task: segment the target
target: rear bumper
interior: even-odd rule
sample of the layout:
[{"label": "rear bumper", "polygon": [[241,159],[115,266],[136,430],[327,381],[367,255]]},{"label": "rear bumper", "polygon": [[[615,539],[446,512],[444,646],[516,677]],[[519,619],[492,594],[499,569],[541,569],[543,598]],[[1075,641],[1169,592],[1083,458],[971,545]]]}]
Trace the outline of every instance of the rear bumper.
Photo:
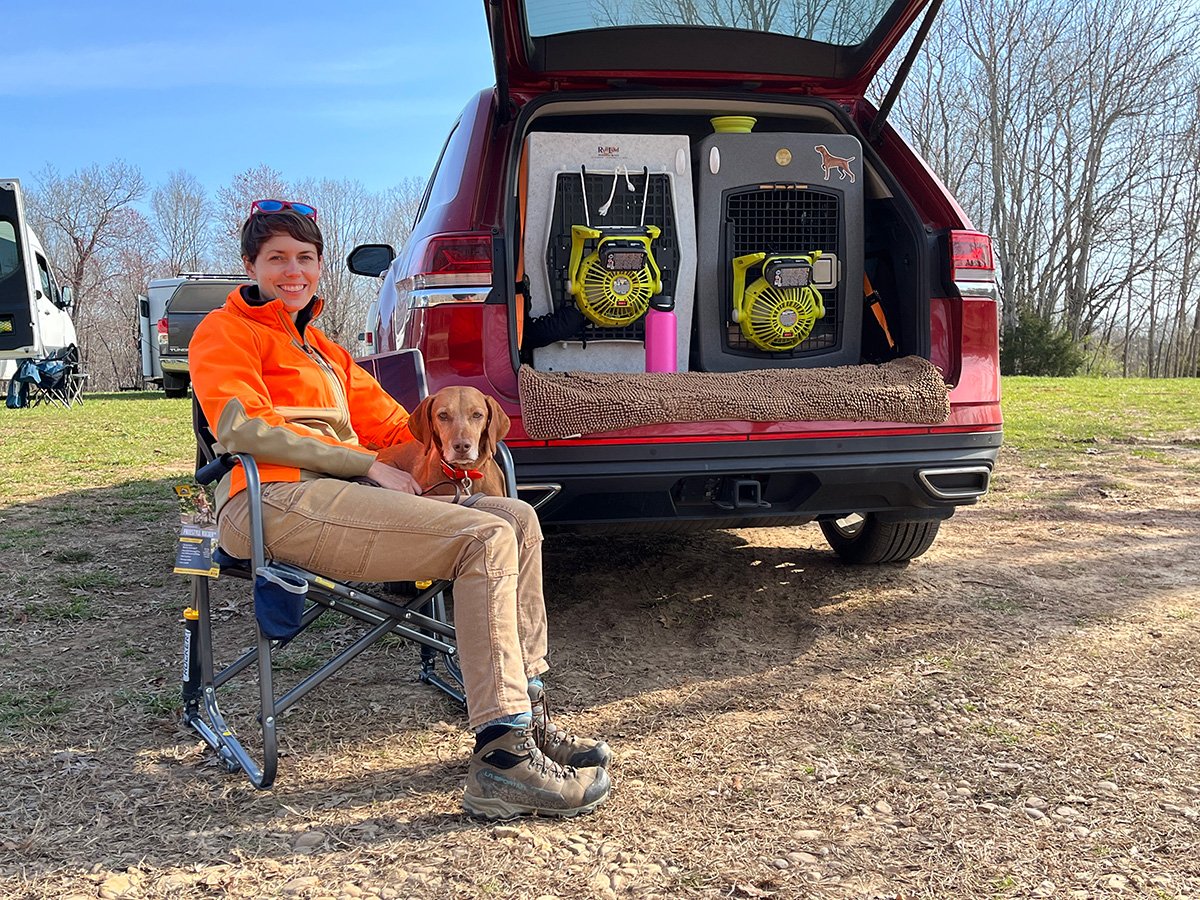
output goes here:
[{"label": "rear bumper", "polygon": [[188,362],[187,358],[179,359],[175,359],[168,357],[160,357],[161,368],[164,372],[168,372],[174,374],[189,374]]},{"label": "rear bumper", "polygon": [[544,524],[567,526],[630,526],[672,522],[719,527],[767,526],[870,511],[898,519],[947,518],[958,506],[973,503],[987,491],[1002,439],[1000,430],[953,433],[723,442],[617,444],[574,448],[568,445],[511,448],[521,498],[540,504],[539,513]]}]

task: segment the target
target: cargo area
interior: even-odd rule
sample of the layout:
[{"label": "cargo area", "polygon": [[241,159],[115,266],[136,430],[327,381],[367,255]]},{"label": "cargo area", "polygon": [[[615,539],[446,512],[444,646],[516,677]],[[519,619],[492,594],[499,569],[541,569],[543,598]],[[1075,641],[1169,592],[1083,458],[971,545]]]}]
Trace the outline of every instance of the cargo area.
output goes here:
[{"label": "cargo area", "polygon": [[880,364],[905,356],[930,357],[930,242],[915,210],[874,154],[861,143],[843,109],[833,104],[637,99],[553,102],[525,114],[511,199],[517,206],[516,270],[522,332],[518,360],[540,372],[734,372]]}]

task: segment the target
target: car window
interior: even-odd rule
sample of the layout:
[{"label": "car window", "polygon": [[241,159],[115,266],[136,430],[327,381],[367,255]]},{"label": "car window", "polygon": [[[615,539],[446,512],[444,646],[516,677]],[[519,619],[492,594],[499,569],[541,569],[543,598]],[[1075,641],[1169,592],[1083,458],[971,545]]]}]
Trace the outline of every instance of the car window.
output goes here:
[{"label": "car window", "polygon": [[470,134],[469,129],[460,127],[462,122],[456,122],[439,159],[430,182],[429,188],[418,219],[423,215],[428,207],[440,206],[450,202],[457,196],[461,182],[469,145]]},{"label": "car window", "polygon": [[19,253],[15,229],[9,221],[0,219],[0,280],[5,278],[20,268]]},{"label": "car window", "polygon": [[729,28],[793,36],[836,45],[857,45],[866,39],[896,0],[798,0],[788,3],[749,4],[719,3],[678,3],[665,0],[635,0],[617,3],[606,0],[524,0],[528,31],[533,38],[574,31],[629,26],[671,26]]}]

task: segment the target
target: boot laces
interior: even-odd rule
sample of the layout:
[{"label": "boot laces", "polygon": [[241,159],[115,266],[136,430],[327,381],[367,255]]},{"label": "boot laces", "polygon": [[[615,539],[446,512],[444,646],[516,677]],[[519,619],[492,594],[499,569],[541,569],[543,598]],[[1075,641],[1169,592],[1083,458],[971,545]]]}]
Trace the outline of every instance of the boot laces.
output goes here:
[{"label": "boot laces", "polygon": [[561,780],[574,774],[574,770],[570,767],[563,766],[546,756],[540,749],[535,728],[535,733],[532,740],[525,743],[523,748],[529,752],[528,768],[538,772],[544,777],[551,777]]},{"label": "boot laces", "polygon": [[573,736],[558,728],[552,721],[546,692],[543,690],[538,701],[541,706],[540,716],[535,714],[532,727],[535,740],[539,749],[562,743],[569,744],[574,740]]}]

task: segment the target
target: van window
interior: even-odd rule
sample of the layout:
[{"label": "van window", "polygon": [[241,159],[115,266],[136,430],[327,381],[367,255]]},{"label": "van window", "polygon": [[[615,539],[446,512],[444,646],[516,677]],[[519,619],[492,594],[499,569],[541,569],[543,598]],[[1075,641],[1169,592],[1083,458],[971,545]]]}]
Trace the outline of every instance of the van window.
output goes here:
[{"label": "van window", "polygon": [[15,230],[12,224],[6,220],[0,220],[0,279],[5,278],[20,269],[19,252]]},{"label": "van window", "polygon": [[55,293],[52,278],[49,267],[45,259],[39,254],[35,254],[35,258],[38,270],[39,278],[43,296],[52,302],[57,300]]}]

